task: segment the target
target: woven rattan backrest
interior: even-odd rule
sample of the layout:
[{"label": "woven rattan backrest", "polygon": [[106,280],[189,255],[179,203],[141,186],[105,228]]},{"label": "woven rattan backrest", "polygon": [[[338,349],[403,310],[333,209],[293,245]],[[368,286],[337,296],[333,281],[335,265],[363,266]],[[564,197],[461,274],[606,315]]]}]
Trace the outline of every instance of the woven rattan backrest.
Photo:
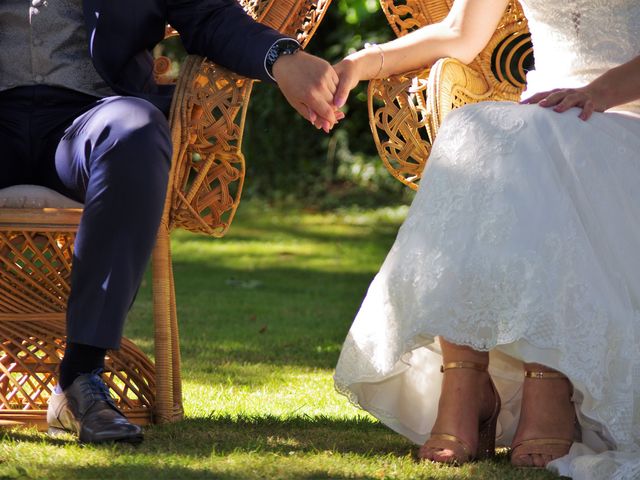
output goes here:
[{"label": "woven rattan backrest", "polygon": [[[225,234],[231,223],[240,200],[245,175],[245,161],[240,149],[248,99],[251,93],[252,81],[228,71],[199,57],[190,56],[183,66],[174,99],[171,116],[174,148],[172,183],[168,198],[167,210],[170,216],[166,220],[170,229],[179,228],[219,237]],[[239,0],[247,12],[261,22],[297,39],[303,46],[308,43],[328,8],[331,0]]]},{"label": "woven rattan backrest", "polygon": [[[525,83],[525,72],[533,67],[533,50],[527,26],[527,21],[518,2],[511,0],[496,31],[486,46],[470,65],[474,69],[482,74],[496,94],[504,99],[514,100],[518,98]],[[453,0],[379,0],[389,23],[398,37],[423,26],[438,22],[445,18],[453,4]]]},{"label": "woven rattan backrest", "polygon": [[261,22],[285,34],[295,38],[304,46],[308,43],[319,25],[329,5],[332,0],[238,0],[248,13]]}]

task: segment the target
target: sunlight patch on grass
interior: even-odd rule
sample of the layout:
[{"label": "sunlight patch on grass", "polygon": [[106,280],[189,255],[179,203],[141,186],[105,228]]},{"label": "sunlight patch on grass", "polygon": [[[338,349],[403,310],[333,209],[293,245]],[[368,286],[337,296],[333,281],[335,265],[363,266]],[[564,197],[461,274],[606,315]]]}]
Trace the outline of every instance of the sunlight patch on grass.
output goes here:
[{"label": "sunlight patch on grass", "polygon": [[379,266],[378,262],[371,263],[371,249],[353,242],[337,242],[328,249],[325,240],[288,241],[265,239],[239,242],[231,240],[218,242],[212,241],[205,242],[199,237],[193,235],[175,240],[172,246],[175,261],[181,262],[188,258],[189,263],[200,262],[220,268],[226,268],[242,271],[251,271],[271,269],[293,269],[303,271],[360,272],[374,272]]},{"label": "sunlight patch on grass", "polygon": [[234,416],[245,416],[260,415],[268,411],[270,415],[275,415],[284,418],[301,415],[315,416],[320,415],[327,415],[346,418],[357,416],[363,413],[351,405],[346,398],[340,395],[333,389],[332,370],[298,368],[291,366],[280,366],[276,368],[267,364],[254,364],[244,365],[228,363],[221,367],[218,375],[210,375],[219,379],[218,383],[207,383],[193,381],[190,377],[185,378],[185,406],[187,415],[197,417],[223,413]]},{"label": "sunlight patch on grass", "polygon": [[[242,271],[251,271],[271,268],[310,271],[355,272],[375,272],[379,266],[379,260],[386,250],[389,240],[394,237],[399,223],[406,214],[407,207],[402,207],[374,210],[350,210],[338,213],[325,214],[302,212],[263,212],[250,207],[238,213],[238,219],[224,239],[212,239],[184,232],[176,232],[173,236],[172,248],[175,261],[201,262],[205,264]],[[382,235],[387,241],[382,243],[375,240]]]}]

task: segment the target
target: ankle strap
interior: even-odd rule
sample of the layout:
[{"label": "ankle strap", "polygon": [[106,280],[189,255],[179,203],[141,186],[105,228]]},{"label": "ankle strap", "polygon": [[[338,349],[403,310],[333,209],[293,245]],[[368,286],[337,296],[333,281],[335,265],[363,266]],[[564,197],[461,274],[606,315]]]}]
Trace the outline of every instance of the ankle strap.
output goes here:
[{"label": "ankle strap", "polygon": [[566,379],[567,377],[563,374],[559,372],[553,371],[539,371],[525,370],[524,375],[526,378],[539,379]]},{"label": "ankle strap", "polygon": [[482,372],[486,372],[488,369],[488,364],[482,364],[474,362],[464,361],[457,361],[455,362],[449,362],[441,365],[440,370],[443,374],[445,370],[454,369],[459,369],[464,368],[473,369]]}]

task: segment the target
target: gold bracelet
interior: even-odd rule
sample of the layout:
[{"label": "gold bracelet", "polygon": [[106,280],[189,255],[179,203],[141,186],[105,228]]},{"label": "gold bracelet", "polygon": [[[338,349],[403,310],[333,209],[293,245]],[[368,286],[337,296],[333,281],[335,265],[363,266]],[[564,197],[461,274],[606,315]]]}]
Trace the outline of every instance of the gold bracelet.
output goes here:
[{"label": "gold bracelet", "polygon": [[380,45],[379,45],[375,43],[365,43],[364,47],[367,49],[374,47],[377,47],[380,53],[380,57],[381,59],[379,68],[375,75],[371,78],[378,78],[378,77],[382,71],[384,64],[384,52]]}]

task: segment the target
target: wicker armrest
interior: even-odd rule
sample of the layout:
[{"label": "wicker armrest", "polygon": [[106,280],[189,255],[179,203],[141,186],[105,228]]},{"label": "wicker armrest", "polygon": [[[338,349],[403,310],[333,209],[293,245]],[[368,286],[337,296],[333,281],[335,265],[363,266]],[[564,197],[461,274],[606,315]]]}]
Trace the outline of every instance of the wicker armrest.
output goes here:
[{"label": "wicker armrest", "polygon": [[[170,115],[174,148],[171,177],[163,221],[168,229],[181,228],[218,237],[224,236],[230,225],[240,201],[245,173],[245,161],[240,149],[246,112],[253,81],[231,72],[200,57],[190,55],[181,69]],[[257,20],[288,35],[297,38],[303,46],[307,44],[317,28],[331,0],[239,0],[245,10]]]},{"label": "wicker armrest", "polygon": [[182,67],[173,101],[171,117],[172,139],[174,146],[170,190],[168,197],[170,204],[169,228],[182,228],[215,236],[222,236],[229,227],[240,199],[245,171],[244,158],[240,150],[244,120],[252,82],[198,56],[189,56]]},{"label": "wicker armrest", "polygon": [[432,142],[435,138],[445,116],[453,109],[467,104],[488,100],[515,100],[517,97],[496,88],[488,83],[483,75],[473,68],[453,58],[445,58],[438,61],[430,68],[384,79],[374,80],[369,83],[368,100],[370,125],[379,155],[392,176],[416,191],[424,168],[431,151]]},{"label": "wicker armrest", "polygon": [[411,188],[416,190],[431,150],[432,143],[445,115],[452,109],[463,105],[489,99],[497,95],[479,72],[455,59],[447,58],[439,60],[430,68],[369,82],[368,101],[370,125],[378,152],[385,166],[392,176]]},{"label": "wicker armrest", "polygon": [[378,152],[385,166],[394,177],[412,189],[417,189],[422,170],[430,153],[432,133],[430,129],[430,115],[427,109],[427,80],[431,69],[425,69],[383,79],[374,80],[369,83],[368,94],[368,108],[370,125]]},{"label": "wicker armrest", "polygon": [[437,61],[432,67],[428,82],[427,91],[428,104],[427,108],[431,116],[431,125],[434,137],[437,133],[444,118],[450,111],[466,104],[495,99],[504,100],[502,95],[489,85],[484,76],[476,70],[453,58],[445,58]]}]

